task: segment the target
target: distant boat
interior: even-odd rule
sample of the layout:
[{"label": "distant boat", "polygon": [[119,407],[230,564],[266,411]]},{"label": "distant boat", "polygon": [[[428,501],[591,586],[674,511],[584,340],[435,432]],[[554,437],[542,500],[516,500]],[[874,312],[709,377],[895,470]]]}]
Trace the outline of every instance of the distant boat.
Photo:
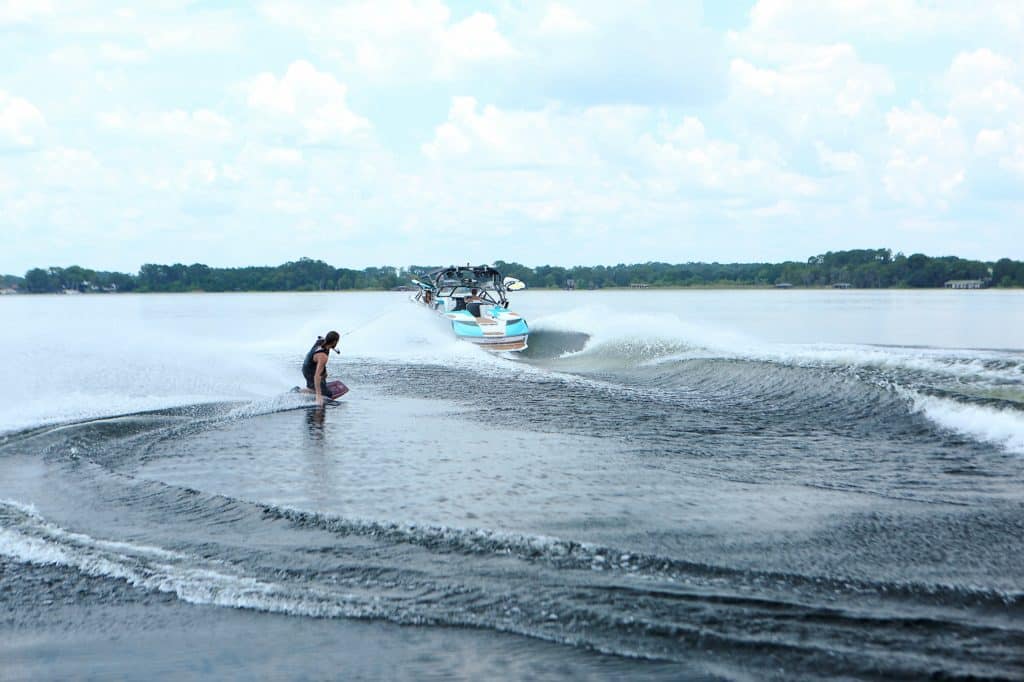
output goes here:
[{"label": "distant boat", "polygon": [[793,288],[793,284],[786,282],[783,282],[775,284],[775,288],[780,289],[789,289]]},{"label": "distant boat", "polygon": [[[472,266],[466,265],[440,269],[412,281],[419,289],[413,300],[440,315],[447,321],[456,337],[490,351],[522,351],[527,347],[529,328],[524,317],[508,309],[507,292],[526,289],[525,283],[512,277],[503,277],[499,271],[488,265]],[[478,301],[466,301],[476,289]]]}]

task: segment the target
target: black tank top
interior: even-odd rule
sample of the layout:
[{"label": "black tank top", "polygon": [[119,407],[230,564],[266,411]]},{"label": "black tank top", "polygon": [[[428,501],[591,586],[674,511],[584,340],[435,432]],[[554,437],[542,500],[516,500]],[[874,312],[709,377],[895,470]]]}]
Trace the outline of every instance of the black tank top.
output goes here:
[{"label": "black tank top", "polygon": [[[307,387],[313,387],[313,383],[317,366],[315,355],[318,353],[323,353],[329,357],[328,351],[322,347],[323,339],[319,337],[305,356],[302,367],[302,372],[307,383]],[[322,379],[326,380],[326,370],[325,375]]]}]

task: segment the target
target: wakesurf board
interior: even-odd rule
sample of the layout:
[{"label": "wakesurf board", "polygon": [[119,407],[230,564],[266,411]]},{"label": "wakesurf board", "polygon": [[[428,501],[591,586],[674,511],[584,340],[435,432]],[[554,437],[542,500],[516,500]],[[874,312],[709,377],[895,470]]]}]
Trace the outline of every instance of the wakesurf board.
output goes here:
[{"label": "wakesurf board", "polygon": [[[323,396],[325,405],[332,404],[338,404],[338,399],[349,392],[349,389],[342,381],[337,380],[326,383],[328,393]],[[302,393],[310,396],[312,405],[315,405],[315,394],[298,386],[291,388],[291,393]]]}]

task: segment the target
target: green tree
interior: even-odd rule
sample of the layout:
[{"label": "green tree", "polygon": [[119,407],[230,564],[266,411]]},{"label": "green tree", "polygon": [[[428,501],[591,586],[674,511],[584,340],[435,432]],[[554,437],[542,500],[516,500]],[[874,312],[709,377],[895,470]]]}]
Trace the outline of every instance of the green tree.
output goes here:
[{"label": "green tree", "polygon": [[25,285],[27,290],[32,293],[47,293],[54,292],[59,290],[59,283],[52,279],[49,271],[38,268],[34,268],[26,272],[25,279]]}]

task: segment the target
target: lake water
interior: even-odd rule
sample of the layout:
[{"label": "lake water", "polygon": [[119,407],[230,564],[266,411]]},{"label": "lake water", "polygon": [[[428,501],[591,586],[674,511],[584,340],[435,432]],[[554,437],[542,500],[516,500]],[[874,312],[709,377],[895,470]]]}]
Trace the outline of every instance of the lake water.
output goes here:
[{"label": "lake water", "polygon": [[[1024,291],[651,291],[521,292],[512,304],[531,324],[530,349],[519,355],[490,355],[454,340],[438,319],[397,293],[17,296],[0,301],[0,606],[0,658],[12,679],[78,676],[354,677],[763,679],[958,676],[1020,678],[1024,667]],[[346,333],[329,371],[352,388],[339,406],[315,411],[290,394],[309,343],[331,328]]]}]

